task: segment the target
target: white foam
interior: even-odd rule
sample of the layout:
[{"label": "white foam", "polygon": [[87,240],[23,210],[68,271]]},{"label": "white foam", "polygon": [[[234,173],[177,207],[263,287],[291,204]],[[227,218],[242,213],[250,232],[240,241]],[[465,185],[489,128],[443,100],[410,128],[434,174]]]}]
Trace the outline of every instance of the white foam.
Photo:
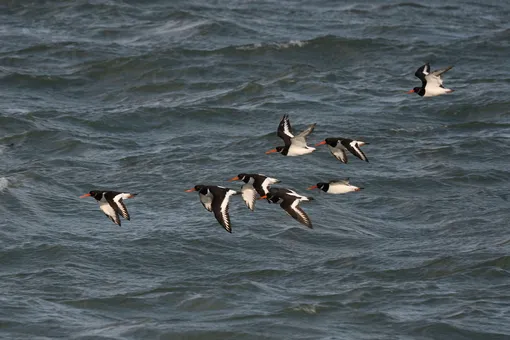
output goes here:
[{"label": "white foam", "polygon": [[306,46],[305,45],[309,42],[297,40],[292,40],[287,43],[276,44],[276,46],[280,47],[281,48],[287,48],[295,46],[300,47]]},{"label": "white foam", "polygon": [[264,46],[265,47],[272,47],[278,49],[285,49],[293,47],[302,47],[308,44],[308,41],[292,40],[291,41],[284,43],[258,43],[236,47],[237,50],[255,50]]},{"label": "white foam", "polygon": [[255,43],[257,44],[253,44],[241,46],[236,47],[237,50],[254,50],[263,46],[262,45],[261,43]]},{"label": "white foam", "polygon": [[5,177],[0,177],[0,191],[1,191],[5,190],[8,186],[9,182],[8,181]]}]

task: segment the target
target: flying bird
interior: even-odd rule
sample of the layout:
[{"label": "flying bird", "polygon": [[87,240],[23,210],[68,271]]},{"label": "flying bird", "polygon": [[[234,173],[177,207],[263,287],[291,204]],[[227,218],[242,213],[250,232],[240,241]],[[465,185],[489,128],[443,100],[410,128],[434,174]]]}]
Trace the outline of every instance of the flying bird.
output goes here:
[{"label": "flying bird", "polygon": [[277,132],[278,136],[283,139],[285,146],[279,146],[266,152],[268,154],[278,152],[286,156],[296,156],[308,154],[313,152],[316,149],[307,145],[306,138],[314,129],[316,124],[315,123],[311,125],[305,130],[300,133],[296,136],[294,136],[288,115],[284,115],[281,120],[278,127]]},{"label": "flying bird", "polygon": [[368,162],[368,158],[366,156],[360,148],[362,146],[369,144],[365,142],[346,138],[337,137],[335,138],[328,138],[315,145],[318,146],[326,144],[328,147],[332,155],[337,159],[346,164],[348,160],[346,151],[348,151],[358,158],[364,161]]},{"label": "flying bird", "polygon": [[121,226],[120,215],[126,220],[130,220],[130,216],[128,212],[127,208],[124,203],[124,199],[134,198],[138,194],[134,193],[126,193],[111,191],[100,191],[94,190],[79,197],[81,198],[92,197],[98,201],[99,207],[108,218],[114,223]]},{"label": "flying bird", "polygon": [[363,189],[363,188],[352,185],[349,182],[349,178],[341,180],[334,180],[327,182],[320,182],[315,185],[309,187],[307,190],[319,189],[329,194],[344,194],[350,192],[359,191]]},{"label": "flying bird", "polygon": [[245,183],[242,187],[241,192],[243,199],[250,210],[254,211],[256,197],[258,192],[258,196],[263,196],[268,194],[270,185],[275,184],[280,182],[280,180],[273,178],[260,174],[248,174],[242,173],[228,181],[235,181],[240,180]]},{"label": "flying bird", "polygon": [[443,85],[442,75],[451,69],[454,66],[448,66],[447,68],[436,70],[430,73],[430,67],[429,63],[427,63],[416,70],[415,76],[419,78],[422,82],[422,87],[415,87],[406,93],[416,93],[423,97],[431,97],[454,92],[454,90],[446,88]]},{"label": "flying bird", "polygon": [[310,219],[307,214],[303,211],[299,205],[301,202],[313,200],[313,197],[308,197],[298,194],[294,191],[289,189],[283,188],[270,188],[269,193],[261,197],[260,199],[266,198],[271,203],[279,203],[281,208],[288,214],[296,220],[309,228],[313,228],[312,223]]},{"label": "flying bird", "polygon": [[217,220],[224,229],[230,233],[232,232],[229,211],[229,200],[232,195],[238,194],[237,191],[227,188],[219,186],[197,185],[192,188],[184,191],[189,192],[198,191],[200,201],[206,210],[213,212]]}]

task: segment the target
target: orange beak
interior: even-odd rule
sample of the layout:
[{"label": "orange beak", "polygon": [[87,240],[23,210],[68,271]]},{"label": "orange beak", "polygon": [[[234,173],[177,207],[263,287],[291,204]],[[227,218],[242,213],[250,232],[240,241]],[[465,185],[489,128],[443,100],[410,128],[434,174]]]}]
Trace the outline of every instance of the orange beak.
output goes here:
[{"label": "orange beak", "polygon": [[271,150],[265,152],[265,154],[269,154],[279,152],[275,149],[271,149]]},{"label": "orange beak", "polygon": [[185,192],[193,192],[197,190],[194,188],[190,188],[192,189],[185,190]]},{"label": "orange beak", "polygon": [[237,176],[235,177],[234,177],[228,180],[229,182],[234,181],[240,180],[239,179],[239,177]]},{"label": "orange beak", "polygon": [[405,93],[410,94],[416,92],[413,90],[415,89],[412,89],[408,91]]},{"label": "orange beak", "polygon": [[267,198],[267,195],[266,195],[259,197],[258,200],[265,199]]},{"label": "orange beak", "polygon": [[81,196],[79,197],[82,198],[89,197],[92,195],[89,193],[87,193]]},{"label": "orange beak", "polygon": [[309,187],[308,186],[307,190],[311,190],[319,188],[316,186],[318,185],[314,185]]},{"label": "orange beak", "polygon": [[322,142],[316,144],[316,146],[318,146],[326,144],[326,143],[325,139],[324,141],[320,141]]}]

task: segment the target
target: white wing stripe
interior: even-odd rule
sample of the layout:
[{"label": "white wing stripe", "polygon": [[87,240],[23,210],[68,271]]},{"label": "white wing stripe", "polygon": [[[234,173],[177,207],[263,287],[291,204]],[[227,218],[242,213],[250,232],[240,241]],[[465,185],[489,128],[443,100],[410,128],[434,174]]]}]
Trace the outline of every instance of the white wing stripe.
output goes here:
[{"label": "white wing stripe", "polygon": [[288,136],[292,138],[295,136],[290,132],[289,123],[289,121],[287,117],[286,119],[285,117],[283,126],[284,130],[284,133]]},{"label": "white wing stripe", "polygon": [[224,222],[227,229],[230,229],[230,221],[228,213],[228,209],[229,199],[232,195],[236,194],[236,191],[230,190],[228,191],[227,191],[223,200],[220,207],[220,211]]}]

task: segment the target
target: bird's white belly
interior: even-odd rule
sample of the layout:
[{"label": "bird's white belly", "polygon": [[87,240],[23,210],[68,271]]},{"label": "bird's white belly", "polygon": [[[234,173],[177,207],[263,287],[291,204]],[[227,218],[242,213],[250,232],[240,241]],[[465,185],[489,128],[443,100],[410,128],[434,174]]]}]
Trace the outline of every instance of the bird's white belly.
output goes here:
[{"label": "bird's white belly", "polygon": [[328,193],[333,194],[342,194],[350,192],[355,191],[355,187],[351,186],[343,185],[340,185],[336,186],[330,186]]},{"label": "bird's white belly", "polygon": [[114,217],[116,213],[113,208],[112,208],[108,202],[100,202],[100,208],[105,214]]},{"label": "bird's white belly", "polygon": [[426,87],[424,96],[422,97],[429,97],[441,95],[447,93],[447,89],[440,87]]},{"label": "bird's white belly", "polygon": [[298,156],[307,154],[311,153],[316,150],[314,147],[305,147],[307,148],[299,147],[295,147],[291,145],[287,154],[287,156]]}]

